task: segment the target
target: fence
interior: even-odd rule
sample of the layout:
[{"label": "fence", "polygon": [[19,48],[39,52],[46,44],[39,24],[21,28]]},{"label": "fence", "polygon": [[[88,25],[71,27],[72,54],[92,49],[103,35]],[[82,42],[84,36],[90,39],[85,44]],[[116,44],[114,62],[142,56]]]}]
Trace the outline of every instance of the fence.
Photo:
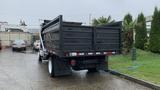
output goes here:
[{"label": "fence", "polygon": [[15,40],[20,39],[21,40],[25,40],[29,46],[30,44],[31,46],[32,40],[32,34],[25,32],[0,32],[0,38],[2,46],[11,46],[12,41]]}]

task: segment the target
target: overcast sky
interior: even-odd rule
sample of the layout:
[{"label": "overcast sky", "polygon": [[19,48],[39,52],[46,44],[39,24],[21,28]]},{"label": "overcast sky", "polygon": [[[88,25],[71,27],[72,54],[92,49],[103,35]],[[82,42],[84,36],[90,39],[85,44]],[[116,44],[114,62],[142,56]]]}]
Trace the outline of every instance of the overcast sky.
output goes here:
[{"label": "overcast sky", "polygon": [[139,14],[137,13],[143,12],[145,15],[146,16],[152,15],[154,10],[154,7],[157,6],[160,8],[160,0],[0,0],[0,21],[6,21],[10,23],[11,24],[18,24],[20,20],[20,19],[25,20],[26,24],[31,25],[38,25],[39,23],[39,19],[52,19],[59,15],[59,14],[63,15],[65,20],[70,21],[77,21],[85,23],[88,23],[89,21],[89,14],[91,14],[93,18],[102,16],[106,16],[111,15],[113,19],[118,20],[122,20],[124,16],[126,13],[130,13],[135,17]]}]

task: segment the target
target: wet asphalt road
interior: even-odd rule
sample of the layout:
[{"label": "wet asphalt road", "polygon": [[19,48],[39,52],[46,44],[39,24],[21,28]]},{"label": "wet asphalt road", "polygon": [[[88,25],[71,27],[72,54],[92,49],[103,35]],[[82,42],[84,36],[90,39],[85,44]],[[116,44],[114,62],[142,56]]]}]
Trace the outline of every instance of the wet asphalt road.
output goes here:
[{"label": "wet asphalt road", "polygon": [[37,56],[37,54],[33,53],[30,52],[32,51],[27,51],[26,53],[18,52],[12,52],[11,49],[6,49],[1,51],[0,52],[0,90],[150,90],[150,89],[140,85],[124,79],[111,75],[110,74],[105,72],[89,73],[88,74],[86,70],[80,71],[73,71],[73,74],[69,76],[59,77],[55,78],[51,78],[48,74],[47,67],[47,62],[45,62],[42,64],[38,63]]}]

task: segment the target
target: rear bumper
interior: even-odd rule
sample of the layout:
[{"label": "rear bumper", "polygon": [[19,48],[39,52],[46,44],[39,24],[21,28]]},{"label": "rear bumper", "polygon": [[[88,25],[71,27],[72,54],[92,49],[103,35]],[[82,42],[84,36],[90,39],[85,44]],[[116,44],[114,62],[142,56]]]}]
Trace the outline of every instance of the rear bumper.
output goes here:
[{"label": "rear bumper", "polygon": [[[108,69],[108,60],[107,56],[103,55],[104,56],[89,56],[77,57],[73,57],[67,58],[67,60],[71,67],[75,70],[81,70],[93,68],[96,68],[100,70],[104,70]],[[71,61],[74,60],[75,60],[75,65],[71,65]]]},{"label": "rear bumper", "polygon": [[25,47],[12,47],[12,49],[21,50],[25,50],[27,48]]}]

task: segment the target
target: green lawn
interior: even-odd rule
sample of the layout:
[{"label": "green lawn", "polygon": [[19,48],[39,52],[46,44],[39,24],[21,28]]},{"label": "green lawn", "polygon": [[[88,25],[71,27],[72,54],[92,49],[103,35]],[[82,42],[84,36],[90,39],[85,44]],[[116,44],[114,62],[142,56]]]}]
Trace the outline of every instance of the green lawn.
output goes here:
[{"label": "green lawn", "polygon": [[139,79],[143,79],[143,80],[147,81],[160,85],[160,54],[155,54],[153,53],[140,50],[137,50],[137,60],[133,62],[132,60],[131,62],[131,55],[124,55],[110,56],[109,59],[109,67],[114,70],[122,73],[125,74],[135,77]]}]

